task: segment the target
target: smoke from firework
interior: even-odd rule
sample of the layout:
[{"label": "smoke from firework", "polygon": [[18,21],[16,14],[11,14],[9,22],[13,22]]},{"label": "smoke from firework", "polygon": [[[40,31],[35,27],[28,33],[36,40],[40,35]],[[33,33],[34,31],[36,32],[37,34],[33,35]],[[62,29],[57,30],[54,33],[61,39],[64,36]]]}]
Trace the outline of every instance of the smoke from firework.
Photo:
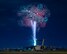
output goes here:
[{"label": "smoke from firework", "polygon": [[29,5],[24,7],[23,5],[23,8],[19,11],[18,15],[21,16],[22,20],[21,18],[19,24],[23,26],[26,26],[31,27],[31,20],[34,21],[38,22],[37,23],[37,27],[45,27],[48,20],[48,18],[50,15],[50,13],[46,6],[41,4],[37,4],[39,5]]}]

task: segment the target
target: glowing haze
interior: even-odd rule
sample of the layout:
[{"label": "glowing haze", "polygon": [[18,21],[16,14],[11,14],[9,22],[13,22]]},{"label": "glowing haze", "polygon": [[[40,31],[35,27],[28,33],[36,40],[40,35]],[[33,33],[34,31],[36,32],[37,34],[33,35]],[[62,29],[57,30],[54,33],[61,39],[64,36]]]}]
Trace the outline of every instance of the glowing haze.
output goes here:
[{"label": "glowing haze", "polygon": [[48,18],[50,14],[50,13],[46,6],[42,4],[38,4],[36,5],[32,5],[22,6],[22,9],[19,11],[18,16],[21,16],[21,19],[19,20],[19,24],[23,26],[32,27],[33,35],[33,45],[36,46],[36,29],[39,27],[45,27],[48,20]]}]

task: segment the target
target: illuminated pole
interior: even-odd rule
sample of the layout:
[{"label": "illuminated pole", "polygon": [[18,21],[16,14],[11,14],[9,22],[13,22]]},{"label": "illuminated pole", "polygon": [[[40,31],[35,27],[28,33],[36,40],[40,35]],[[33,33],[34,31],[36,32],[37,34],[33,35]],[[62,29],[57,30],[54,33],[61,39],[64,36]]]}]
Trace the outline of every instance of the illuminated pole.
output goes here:
[{"label": "illuminated pole", "polygon": [[32,45],[36,46],[36,21],[32,21],[31,19],[31,23],[33,34],[33,40],[34,44]]}]

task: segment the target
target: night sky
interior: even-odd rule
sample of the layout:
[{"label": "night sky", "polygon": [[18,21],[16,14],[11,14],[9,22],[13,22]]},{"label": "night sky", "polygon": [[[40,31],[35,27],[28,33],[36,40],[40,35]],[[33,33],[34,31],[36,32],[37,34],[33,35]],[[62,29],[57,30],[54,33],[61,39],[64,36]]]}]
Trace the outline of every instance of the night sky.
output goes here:
[{"label": "night sky", "polygon": [[45,44],[47,47],[52,46],[60,48],[67,48],[67,11],[66,13],[67,9],[67,2],[66,4],[67,1],[65,0],[0,0],[0,48],[21,48],[29,46],[32,46],[33,42],[32,44],[32,31],[30,27],[23,27],[18,25],[18,20],[19,16],[18,18],[17,13],[20,7],[24,5],[33,4],[31,3],[35,4],[38,3],[42,3],[46,5],[50,11],[51,14],[48,20],[47,25],[45,28],[40,28],[39,32],[38,30],[37,33],[37,39],[39,40],[38,43],[39,44],[41,45],[41,42],[44,37],[45,39]]}]

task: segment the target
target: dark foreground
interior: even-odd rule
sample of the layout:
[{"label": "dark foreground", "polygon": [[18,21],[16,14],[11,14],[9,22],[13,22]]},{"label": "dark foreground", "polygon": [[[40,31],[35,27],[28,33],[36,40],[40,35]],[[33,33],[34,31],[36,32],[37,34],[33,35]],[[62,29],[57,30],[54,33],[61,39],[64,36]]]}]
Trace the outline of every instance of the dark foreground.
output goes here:
[{"label": "dark foreground", "polygon": [[53,51],[41,52],[37,52],[31,51],[33,52],[0,52],[0,54],[67,54],[67,51]]}]

